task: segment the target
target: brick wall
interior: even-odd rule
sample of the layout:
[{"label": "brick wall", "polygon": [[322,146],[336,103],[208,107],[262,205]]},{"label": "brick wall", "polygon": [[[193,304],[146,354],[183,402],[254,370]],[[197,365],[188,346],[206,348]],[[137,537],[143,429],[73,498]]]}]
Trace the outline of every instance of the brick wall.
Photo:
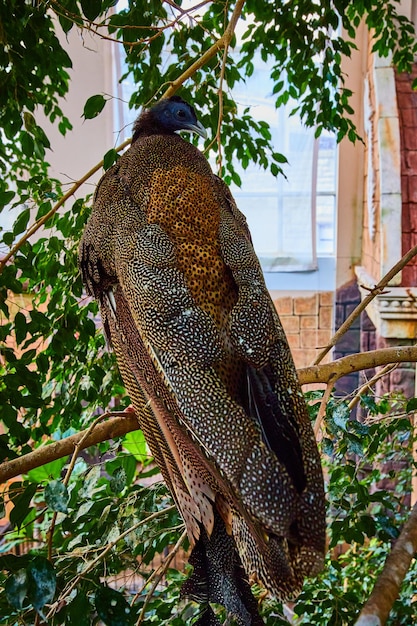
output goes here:
[{"label": "brick wall", "polygon": [[[335,346],[333,357],[337,359],[351,354],[389,347],[408,345],[413,345],[416,341],[408,339],[387,339],[380,336],[366,312],[364,312],[352,325]],[[375,390],[377,397],[394,390],[402,393],[408,398],[414,397],[415,363],[401,363],[395,370],[381,379],[376,383]],[[335,319],[335,326],[337,330],[360,301],[360,294],[356,282],[352,281],[336,291]],[[335,387],[337,395],[344,396],[352,393],[375,375],[377,371],[374,368],[346,375],[337,381]]]},{"label": "brick wall", "polygon": [[305,367],[311,364],[322,347],[327,345],[333,333],[334,293],[330,292],[313,293],[309,292],[296,295],[278,295],[273,299],[286,334],[292,353],[297,368]]},{"label": "brick wall", "polygon": [[[398,391],[403,394],[407,398],[413,398],[415,395],[415,363],[400,363],[398,367],[389,374],[380,379],[377,383],[375,388],[377,395],[382,395],[389,392]],[[377,337],[377,349],[382,349],[390,347],[414,345],[415,341],[404,339],[388,339],[381,337]]]},{"label": "brick wall", "polygon": [[[335,329],[338,329],[360,302],[360,293],[356,281],[351,281],[336,291],[335,318]],[[360,331],[360,319],[358,318],[351,326],[347,332],[343,335],[334,348],[333,359],[338,359],[343,357],[360,351],[361,332]],[[341,378],[336,382],[335,387],[337,395],[344,396],[353,392],[359,385],[359,373],[355,372]]]}]

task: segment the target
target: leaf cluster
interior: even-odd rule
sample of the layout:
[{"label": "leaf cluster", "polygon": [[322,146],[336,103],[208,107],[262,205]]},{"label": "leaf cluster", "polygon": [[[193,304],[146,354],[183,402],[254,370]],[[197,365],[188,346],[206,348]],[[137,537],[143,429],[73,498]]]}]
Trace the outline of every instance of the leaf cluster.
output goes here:
[{"label": "leaf cluster", "polygon": [[[4,590],[0,595],[0,609],[3,616],[7,615],[10,623],[19,616],[26,623],[33,623],[36,611],[44,617],[54,600],[66,593],[67,600],[56,606],[48,624],[71,624],[81,619],[81,624],[92,624],[99,618],[110,626],[135,623],[147,592],[138,595],[137,602],[131,607],[123,590],[102,583],[125,572],[124,585],[132,596],[143,585],[152,571],[151,564],[176,542],[183,527],[165,486],[153,477],[159,471],[152,464],[142,471],[140,481],[136,480],[137,460],[126,450],[119,452],[114,447],[105,460],[94,464],[94,456],[78,460],[67,488],[61,478],[62,461],[49,464],[48,472],[31,471],[24,482],[16,483],[8,495],[13,505],[10,521],[14,529],[7,534],[3,543],[3,552],[18,544],[29,540],[36,543],[36,548],[18,558],[8,554],[0,557],[0,584]],[[165,615],[167,624],[178,611],[180,577],[173,573],[174,584],[173,599],[168,602],[158,594],[149,614]],[[134,441],[136,433],[126,439],[126,447],[131,449],[133,444],[141,448],[140,440]],[[57,519],[50,537],[51,521],[55,515]],[[46,558],[51,546],[53,556],[52,561]],[[147,518],[157,514],[157,524]],[[109,543],[114,547],[110,550],[105,548]],[[73,592],[67,590],[75,582]],[[146,485],[151,480],[152,486]]]}]

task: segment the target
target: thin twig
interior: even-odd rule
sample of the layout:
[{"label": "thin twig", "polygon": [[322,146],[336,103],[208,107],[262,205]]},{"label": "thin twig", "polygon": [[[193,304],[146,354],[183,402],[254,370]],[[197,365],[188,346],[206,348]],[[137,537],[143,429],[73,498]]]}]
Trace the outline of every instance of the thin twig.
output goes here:
[{"label": "thin twig", "polygon": [[[74,445],[74,451],[69,465],[64,478],[62,482],[64,486],[67,486],[71,475],[75,466],[76,461],[84,443],[97,425],[109,416],[109,413],[104,413],[96,418],[88,428],[84,432],[81,438]],[[52,561],[52,551],[53,535],[56,523],[57,516],[58,512],[54,511],[47,534],[48,560]]]},{"label": "thin twig", "polygon": [[321,428],[322,422],[326,413],[326,409],[336,378],[336,377],[329,379],[324,394],[321,400],[319,409],[314,425],[314,433],[317,441],[319,439],[319,435]]},{"label": "thin twig", "polygon": [[[145,615],[147,607],[152,597],[157,586],[162,578],[165,574],[171,562],[179,550],[187,535],[187,531],[185,529],[184,531],[178,540],[176,544],[165,560],[157,570],[158,574],[153,573],[151,578],[155,578],[151,588],[148,592],[145,599],[141,612],[135,626],[140,626],[143,622]],[[145,585],[147,585],[151,579],[150,576]]]},{"label": "thin twig", "polygon": [[[101,160],[71,187],[67,193],[63,195],[57,203],[51,208],[49,212],[36,221],[16,243],[12,247],[8,253],[0,260],[0,273],[2,272],[7,263],[16,253],[28,239],[40,229],[58,210],[81,186],[85,182],[99,170],[103,165],[103,160]],[[130,138],[115,148],[116,153],[120,151],[130,144]]]},{"label": "thin twig", "polygon": [[396,274],[403,269],[403,268],[417,253],[417,246],[414,246],[398,261],[370,292],[358,306],[357,306],[343,323],[334,335],[327,346],[321,351],[314,361],[313,365],[319,364],[326,355],[336,344],[340,338],[349,328],[353,322],[366,308],[374,298],[380,294]]},{"label": "thin twig", "polygon": [[70,594],[77,585],[81,579],[95,567],[117,544],[121,540],[141,526],[150,522],[162,515],[167,513],[175,509],[175,505],[170,505],[170,506],[162,510],[157,511],[133,525],[119,535],[116,539],[109,543],[103,551],[84,568],[84,569],[67,588],[59,598],[55,601],[48,614],[47,618],[51,617],[55,611],[56,607]]},{"label": "thin twig", "polygon": [[358,390],[354,398],[350,402],[348,406],[349,410],[352,410],[359,402],[361,397],[365,392],[369,391],[374,384],[380,379],[391,372],[398,367],[398,363],[393,364],[391,363],[386,365],[383,369],[378,372]]}]

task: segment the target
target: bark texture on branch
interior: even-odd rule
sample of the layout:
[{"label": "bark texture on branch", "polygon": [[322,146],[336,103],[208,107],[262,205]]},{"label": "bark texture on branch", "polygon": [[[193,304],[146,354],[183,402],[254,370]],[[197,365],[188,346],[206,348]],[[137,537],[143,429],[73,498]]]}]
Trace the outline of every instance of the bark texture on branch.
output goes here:
[{"label": "bark texture on branch", "polygon": [[376,367],[398,362],[417,362],[417,346],[406,346],[404,347],[395,347],[354,354],[346,356],[326,364],[309,366],[298,370],[298,376],[301,385],[312,383],[327,383],[332,379],[336,380],[341,377],[357,371]]},{"label": "bark texture on branch", "polygon": [[365,604],[354,626],[383,626],[386,622],[393,605],[399,594],[401,585],[417,550],[417,504],[415,504],[408,519],[403,528],[395,544],[387,558],[383,569],[368,600]]},{"label": "bark texture on branch", "polygon": [[[299,381],[302,385],[310,383],[327,383],[331,380],[335,381],[339,378],[352,372],[397,362],[410,362],[417,361],[417,347],[406,346],[366,352],[347,356],[327,364],[312,366],[298,370]],[[24,456],[0,463],[0,484],[14,477],[26,473],[30,470],[62,457],[73,453],[75,446],[83,437],[86,431],[82,431],[69,437],[38,448]],[[98,443],[124,435],[139,428],[137,419],[133,413],[127,412],[111,419],[96,426],[91,434],[82,445],[82,449]]]},{"label": "bark texture on branch", "polygon": [[[83,437],[86,431],[82,431],[69,437],[38,448],[27,454],[12,460],[4,462],[0,464],[0,484],[1,484],[12,478],[26,473],[30,470],[73,453],[76,445]],[[81,449],[84,449],[101,442],[121,436],[127,433],[138,429],[139,427],[137,419],[134,413],[128,413],[112,418],[107,421],[97,425],[90,435],[84,442]]]}]

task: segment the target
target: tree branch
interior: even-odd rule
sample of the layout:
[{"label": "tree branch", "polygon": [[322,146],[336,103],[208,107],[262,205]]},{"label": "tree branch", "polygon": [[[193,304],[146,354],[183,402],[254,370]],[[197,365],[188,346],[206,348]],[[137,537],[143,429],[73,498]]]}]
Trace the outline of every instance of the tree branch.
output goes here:
[{"label": "tree branch", "polygon": [[350,373],[398,362],[417,362],[417,346],[403,346],[365,352],[346,356],[332,362],[320,365],[314,365],[304,368],[298,370],[298,376],[301,385],[313,383],[328,383],[334,376],[334,382],[341,377]]},{"label": "tree branch", "polygon": [[0,484],[14,477],[62,457],[72,454],[82,440],[80,449],[84,449],[101,442],[121,436],[127,433],[138,429],[139,425],[135,414],[131,411],[125,411],[123,412],[114,412],[106,414],[108,416],[116,416],[106,422],[97,425],[92,433],[82,441],[88,430],[84,430],[69,437],[38,448],[27,454],[12,460],[4,462],[0,464]]},{"label": "tree branch", "polygon": [[[23,236],[14,244],[10,250],[0,261],[0,274],[1,274],[8,261],[12,258],[25,242],[43,226],[58,210],[81,186],[85,182],[99,170],[103,165],[103,160],[101,160],[70,188],[50,210],[30,227],[27,230]],[[118,152],[130,144],[130,138],[118,146],[115,150]]]},{"label": "tree branch", "polygon": [[381,626],[386,623],[392,607],[399,593],[400,587],[409,568],[412,560],[417,549],[417,504],[415,504],[408,519],[403,528],[389,555],[386,560],[384,567],[369,598],[365,604],[354,626]]},{"label": "tree branch", "polygon": [[417,246],[415,246],[407,252],[389,271],[370,292],[362,302],[357,306],[343,323],[334,335],[329,343],[319,354],[316,358],[313,365],[318,365],[320,362],[348,329],[356,318],[360,315],[377,295],[381,294],[384,289],[392,278],[394,278],[417,253]]},{"label": "tree branch", "polygon": [[[245,0],[238,0],[229,22],[223,34],[210,48],[174,81],[170,85],[161,98],[168,98],[175,94],[179,87],[199,69],[205,65],[219,50],[227,49],[233,36],[237,22],[242,12]],[[54,205],[48,213],[34,223],[18,241],[14,244],[10,250],[0,261],[0,275],[7,263],[30,237],[38,231],[57,211],[78,189],[87,180],[103,166],[103,160],[101,160],[70,188],[68,192]],[[115,148],[115,152],[119,152],[130,144],[131,140],[130,138]]]},{"label": "tree branch", "polygon": [[[349,373],[397,362],[412,362],[417,361],[417,347],[408,346],[404,347],[389,348],[351,355],[327,364],[312,366],[298,370],[299,384],[321,383],[328,384]],[[75,449],[85,437],[87,429],[69,437],[38,448],[32,452],[15,459],[0,464],[0,484],[16,476],[26,473],[30,470],[67,455],[73,454]],[[139,425],[136,416],[130,411],[109,413],[107,417],[116,416],[106,422],[97,425],[94,430],[82,443],[79,449],[84,449],[101,442],[121,436],[127,433],[138,429]]]},{"label": "tree branch", "polygon": [[171,97],[178,90],[180,86],[198,70],[206,64],[219,51],[228,47],[233,36],[237,22],[242,12],[245,0],[237,0],[236,5],[234,9],[228,25],[223,34],[218,40],[179,77],[175,80],[171,82],[170,86],[163,95],[163,98]]}]

